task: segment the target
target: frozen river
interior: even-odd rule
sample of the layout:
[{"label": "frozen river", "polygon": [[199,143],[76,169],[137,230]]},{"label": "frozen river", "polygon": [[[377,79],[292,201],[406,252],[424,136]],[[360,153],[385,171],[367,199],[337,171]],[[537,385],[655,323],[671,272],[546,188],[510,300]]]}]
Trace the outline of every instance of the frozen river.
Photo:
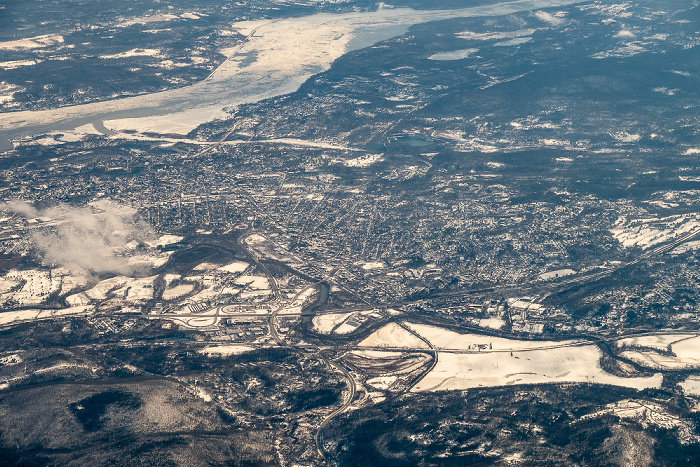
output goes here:
[{"label": "frozen river", "polygon": [[226,116],[226,110],[239,105],[293,92],[311,76],[328,69],[334,60],[347,53],[402,34],[412,25],[430,21],[461,17],[492,16],[573,4],[575,0],[524,0],[455,10],[437,10],[419,11],[408,9],[383,9],[373,12],[360,12],[341,14],[324,14],[270,21],[239,22],[232,26],[248,38],[237,47],[223,51],[229,58],[206,79],[193,85],[171,90],[102,102],[38,111],[25,111],[0,114],[0,150],[9,149],[9,139],[16,139],[26,135],[73,129],[88,123],[104,124],[107,129],[119,131],[127,129],[165,133],[186,133],[203,123]]}]

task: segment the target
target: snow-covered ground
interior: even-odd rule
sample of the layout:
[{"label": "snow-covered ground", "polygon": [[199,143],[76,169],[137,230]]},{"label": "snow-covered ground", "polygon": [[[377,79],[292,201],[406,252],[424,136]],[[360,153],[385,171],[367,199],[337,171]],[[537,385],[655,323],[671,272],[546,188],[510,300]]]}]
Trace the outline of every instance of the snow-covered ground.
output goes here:
[{"label": "snow-covered ground", "polygon": [[550,271],[542,274],[538,277],[542,280],[549,280],[570,275],[576,274],[576,271],[572,269],[559,269],[561,270]]},{"label": "snow-covered ground", "polygon": [[599,365],[601,351],[597,346],[573,341],[525,341],[474,334],[461,334],[438,327],[412,323],[405,324],[429,341],[438,351],[438,362],[434,369],[414,387],[413,391],[458,390],[479,387],[501,386],[517,384],[529,384],[583,382],[615,385],[635,388],[660,387],[662,374],[644,378],[623,378],[606,373]]},{"label": "snow-covered ground", "polygon": [[[36,306],[44,302],[53,294],[60,292],[62,286],[61,277],[52,275],[49,271],[35,270],[10,270],[0,284],[0,288],[7,289],[8,292],[0,295],[0,304],[11,299],[16,302],[21,306]],[[18,284],[24,282],[21,288],[14,292],[9,292],[12,284]]]},{"label": "snow-covered ground", "polygon": [[700,396],[700,376],[696,375],[691,375],[684,381],[679,384],[682,388],[685,393],[696,396]]},{"label": "snow-covered ground", "polygon": [[254,350],[254,348],[249,346],[241,345],[219,345],[217,346],[209,346],[199,350],[199,353],[205,354],[211,356],[223,356],[236,355],[250,351]]},{"label": "snow-covered ground", "polygon": [[538,350],[516,350],[512,352],[501,352],[485,351],[478,353],[456,353],[440,352],[436,367],[414,387],[414,391],[458,390],[478,387],[501,386],[517,384],[530,384],[580,382],[606,384],[629,387],[640,389],[661,386],[662,374],[644,378],[623,378],[606,373],[599,367],[600,351],[595,345],[580,345]]},{"label": "snow-covered ground", "polygon": [[312,322],[314,326],[314,331],[323,334],[327,334],[331,333],[334,328],[348,318],[352,313],[335,313],[333,314],[325,314],[317,316],[313,318]]},{"label": "snow-covered ground", "polygon": [[366,384],[376,389],[385,390],[390,388],[392,384],[396,381],[398,377],[394,375],[389,376],[381,376],[372,378],[367,380]]},{"label": "snow-covered ground", "polygon": [[234,273],[240,273],[245,272],[250,265],[248,262],[237,261],[226,265],[219,268],[218,269],[223,272]]},{"label": "snow-covered ground", "polygon": [[462,350],[478,352],[481,351],[517,351],[539,349],[550,349],[577,344],[577,341],[531,341],[508,339],[491,336],[470,333],[466,334],[462,334],[438,327],[413,323],[404,323],[410,328],[420,335],[425,338],[435,347],[440,350]]},{"label": "snow-covered ground", "polygon": [[0,325],[4,325],[18,322],[53,318],[63,316],[84,316],[92,314],[94,311],[94,307],[90,306],[78,306],[59,310],[25,310],[4,312],[0,313]]},{"label": "snow-covered ground", "polygon": [[[621,355],[642,365],[653,368],[668,369],[672,369],[695,368],[700,367],[700,336],[694,335],[685,336],[681,335],[660,335],[658,336],[646,336],[646,339],[640,338],[644,342],[652,342],[649,347],[659,348],[661,350],[666,350],[670,345],[670,350],[674,355],[663,355],[653,351],[642,351],[630,350],[622,352]],[[659,341],[655,346],[652,339],[656,337]],[[667,342],[666,346],[662,345]]]},{"label": "snow-covered ground", "polygon": [[696,334],[656,334],[654,335],[647,335],[622,338],[616,341],[618,347],[630,346],[649,347],[661,350],[667,350],[671,344],[683,340],[696,336]]},{"label": "snow-covered ground", "polygon": [[395,323],[390,323],[376,331],[357,345],[360,347],[394,347],[417,348],[428,348],[427,344],[404,328]]},{"label": "snow-covered ground", "polygon": [[102,300],[106,299],[110,291],[118,289],[122,287],[132,279],[125,276],[118,276],[116,277],[101,281],[90,290],[86,291],[86,295],[90,298],[96,300]]},{"label": "snow-covered ground", "polygon": [[243,275],[235,279],[235,283],[241,285],[247,285],[250,289],[259,290],[266,290],[270,288],[270,285],[268,279],[262,276]]},{"label": "snow-covered ground", "polygon": [[177,243],[183,240],[184,237],[175,235],[169,235],[167,234],[162,236],[155,240],[147,242],[148,245],[153,248],[162,247]]},{"label": "snow-covered ground", "polygon": [[183,296],[193,291],[194,289],[194,284],[180,284],[174,287],[170,288],[163,291],[162,298],[164,300],[174,300]]}]

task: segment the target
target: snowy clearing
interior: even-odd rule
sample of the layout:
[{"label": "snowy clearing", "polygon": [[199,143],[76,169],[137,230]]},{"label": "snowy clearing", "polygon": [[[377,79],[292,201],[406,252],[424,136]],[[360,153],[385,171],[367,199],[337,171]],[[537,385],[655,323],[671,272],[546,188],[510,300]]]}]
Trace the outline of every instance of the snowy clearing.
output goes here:
[{"label": "snowy clearing", "polygon": [[259,290],[266,290],[270,288],[270,285],[267,278],[260,276],[243,275],[234,280],[235,283],[241,285],[247,285],[250,289]]},{"label": "snowy clearing", "polygon": [[194,284],[181,284],[171,288],[169,288],[163,291],[162,298],[164,300],[174,300],[179,298],[193,291],[194,289]]},{"label": "snowy clearing", "polygon": [[467,334],[462,334],[438,327],[406,322],[406,326],[410,328],[418,334],[425,338],[436,348],[442,350],[464,350],[477,352],[485,350],[506,352],[511,350],[516,351],[539,349],[551,349],[578,344],[578,341],[528,341],[502,338],[471,333]]},{"label": "snowy clearing", "polygon": [[249,263],[240,261],[236,261],[221,267],[217,269],[222,272],[233,273],[241,273],[246,271],[250,265]]},{"label": "snowy clearing", "polygon": [[685,393],[691,395],[700,396],[700,376],[696,375],[691,375],[684,381],[679,384]]},{"label": "snowy clearing", "polygon": [[696,334],[675,334],[665,335],[662,334],[658,335],[646,335],[642,336],[626,337],[618,340],[616,343],[618,347],[632,346],[647,347],[655,348],[661,350],[667,350],[672,343],[690,338],[696,336]]},{"label": "snowy clearing", "polygon": [[417,337],[402,327],[395,323],[389,323],[369,336],[357,345],[360,347],[395,347],[416,348],[425,349],[429,348],[427,344]]},{"label": "snowy clearing", "polygon": [[651,351],[637,351],[631,350],[622,352],[621,355],[644,366],[652,368],[669,369],[675,369],[696,368],[700,366],[700,336],[694,335],[685,339],[675,339],[673,343],[670,343],[670,349],[673,355],[666,355]]},{"label": "snowy clearing", "polygon": [[611,375],[603,371],[599,366],[600,350],[594,345],[551,348],[550,349],[506,352],[489,352],[462,354],[440,353],[436,367],[414,387],[413,391],[459,390],[478,387],[503,386],[517,384],[531,384],[579,382],[607,384],[641,389],[660,386],[663,376],[659,374],[646,378],[624,378]]},{"label": "snowy clearing", "polygon": [[572,269],[562,269],[543,273],[538,277],[542,280],[549,280],[566,276],[576,274],[576,271]]},{"label": "snowy clearing", "polygon": [[115,290],[122,287],[132,279],[124,276],[118,276],[100,282],[91,289],[85,292],[88,297],[94,300],[102,300],[106,299],[110,291]]},{"label": "snowy clearing", "polygon": [[330,334],[334,328],[348,318],[353,313],[339,313],[337,314],[327,314],[316,316],[313,318],[312,322],[314,326],[313,329],[317,332],[323,334]]},{"label": "snowy clearing", "polygon": [[199,350],[199,353],[205,354],[209,356],[223,356],[236,355],[255,350],[253,347],[242,345],[221,345],[219,346],[209,346]]},{"label": "snowy clearing", "polygon": [[398,376],[379,376],[366,380],[366,384],[374,388],[382,390],[386,390],[390,388],[393,383],[397,380]]}]

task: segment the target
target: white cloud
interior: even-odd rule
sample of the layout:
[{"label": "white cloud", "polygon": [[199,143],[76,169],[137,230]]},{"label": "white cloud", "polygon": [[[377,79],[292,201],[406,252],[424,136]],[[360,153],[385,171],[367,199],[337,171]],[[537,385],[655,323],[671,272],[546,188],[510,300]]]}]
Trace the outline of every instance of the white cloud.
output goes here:
[{"label": "white cloud", "polygon": [[634,33],[628,30],[622,30],[616,34],[615,37],[624,38],[635,38],[636,36]]},{"label": "white cloud", "polygon": [[565,21],[560,17],[556,16],[544,11],[538,11],[534,13],[537,18],[542,21],[556,26],[561,24]]},{"label": "white cloud", "polygon": [[121,254],[130,240],[152,238],[153,234],[149,226],[133,219],[133,211],[111,202],[103,202],[96,206],[82,208],[61,204],[50,208],[38,209],[23,201],[11,201],[0,207],[11,211],[30,219],[40,218],[43,222],[42,227],[34,229],[31,233],[32,241],[47,263],[66,267],[76,274],[82,273],[91,274],[111,273],[128,274],[135,272],[135,266],[129,263],[127,258]]}]

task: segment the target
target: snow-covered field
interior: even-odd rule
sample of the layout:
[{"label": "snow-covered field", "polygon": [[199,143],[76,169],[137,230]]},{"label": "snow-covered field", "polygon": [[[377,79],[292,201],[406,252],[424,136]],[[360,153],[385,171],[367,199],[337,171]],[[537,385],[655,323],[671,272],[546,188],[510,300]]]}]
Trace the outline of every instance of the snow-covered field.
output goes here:
[{"label": "snow-covered field", "polygon": [[650,347],[662,350],[667,350],[670,345],[676,342],[696,336],[698,334],[670,334],[666,335],[662,334],[656,335],[647,335],[622,338],[616,341],[617,347],[630,346]]},{"label": "snow-covered field", "polygon": [[[652,338],[656,337],[661,342],[649,346],[665,350],[670,344],[670,350],[675,355],[664,355],[651,351],[638,351],[630,350],[622,352],[621,355],[642,365],[653,368],[670,369],[696,368],[700,366],[700,336],[694,335],[685,336],[679,335],[661,335],[657,336],[647,336],[642,342],[649,341],[653,342]],[[666,346],[662,345],[667,342]]]},{"label": "snow-covered field", "polygon": [[393,347],[416,348],[428,348],[427,344],[417,337],[402,327],[395,323],[390,323],[376,331],[357,345],[360,347]]},{"label": "snow-covered field", "polygon": [[205,354],[209,356],[223,356],[236,355],[250,351],[254,350],[254,348],[249,346],[241,345],[219,345],[217,346],[209,346],[199,350],[199,353]]},{"label": "snow-covered field", "polygon": [[623,378],[606,373],[599,365],[601,351],[597,346],[573,341],[525,341],[473,334],[461,334],[434,326],[411,323],[405,324],[428,341],[438,350],[438,362],[434,369],[414,387],[413,391],[458,390],[470,388],[524,384],[583,382],[615,385],[636,388],[659,387],[663,378],[660,374],[645,378]]},{"label": "snow-covered field", "polygon": [[270,285],[268,279],[262,276],[243,275],[235,279],[235,284],[246,285],[251,289],[258,290],[266,290],[270,288]]},{"label": "snow-covered field", "polygon": [[428,340],[433,346],[439,350],[462,350],[478,352],[481,351],[519,351],[539,349],[551,349],[578,344],[578,341],[529,341],[509,339],[470,333],[468,334],[462,334],[438,327],[413,323],[404,323],[410,328],[417,333]]},{"label": "snow-covered field", "polygon": [[91,314],[94,312],[94,307],[88,306],[77,306],[69,308],[57,310],[26,310],[3,312],[0,313],[0,325],[4,325],[18,322],[45,319],[66,316],[83,316]]},{"label": "snow-covered field", "polygon": [[175,235],[166,234],[162,236],[155,240],[147,242],[148,245],[153,248],[162,247],[177,243],[183,240],[184,237]]},{"label": "snow-covered field", "polygon": [[511,352],[450,353],[440,352],[437,365],[429,374],[414,387],[414,391],[458,390],[478,387],[501,386],[517,384],[529,384],[581,382],[615,385],[640,389],[660,386],[663,377],[659,374],[645,378],[624,378],[608,374],[599,367],[600,351],[596,345],[580,345],[538,350],[515,350]]},{"label": "snow-covered field", "polygon": [[109,292],[117,289],[122,287],[131,280],[129,277],[122,276],[119,276],[98,282],[92,289],[86,291],[86,295],[90,298],[96,300],[103,300],[107,298]]},{"label": "snow-covered field", "polygon": [[192,284],[180,284],[174,287],[170,288],[163,291],[162,298],[164,300],[174,300],[183,296],[193,291],[195,286]]},{"label": "snow-covered field", "polygon": [[700,376],[696,375],[691,375],[684,381],[679,384],[682,388],[685,393],[696,396],[700,396]]},{"label": "snow-covered field", "polygon": [[[229,58],[203,82],[177,89],[105,102],[80,105],[41,111],[28,111],[5,113],[0,121],[0,132],[22,129],[25,133],[36,133],[35,128],[72,129],[71,121],[83,124],[97,120],[107,120],[106,127],[117,131],[127,129],[168,133],[186,133],[200,124],[226,115],[225,108],[293,92],[312,75],[329,68],[333,61],[348,52],[400,34],[413,24],[449,18],[504,15],[516,12],[572,4],[575,0],[518,0],[511,2],[453,10],[413,10],[405,8],[386,8],[371,12],[356,12],[340,14],[319,14],[303,17],[254,22],[239,22],[231,26],[249,38],[240,46],[227,51]],[[12,49],[43,46],[48,41],[61,41],[58,36],[0,43],[0,48]],[[242,63],[243,57],[257,57],[253,63]]]},{"label": "snow-covered field", "polygon": [[[62,287],[61,277],[52,275],[48,271],[36,270],[10,270],[0,284],[0,288],[6,289],[9,291],[0,295],[0,303],[10,299],[14,300],[21,306],[36,306],[46,301],[51,294],[58,293]],[[14,292],[9,292],[10,285],[24,282],[21,288]]]},{"label": "snow-covered field", "polygon": [[561,270],[550,271],[542,274],[538,277],[542,280],[549,280],[570,275],[576,274],[576,271],[572,269],[559,269]]},{"label": "snow-covered field", "polygon": [[218,268],[220,271],[230,273],[240,273],[245,272],[250,265],[248,262],[237,261]]},{"label": "snow-covered field", "polygon": [[323,334],[327,334],[331,333],[334,328],[341,323],[351,315],[350,313],[336,313],[332,314],[325,314],[317,316],[313,318],[312,322],[314,326],[314,331]]},{"label": "snow-covered field", "polygon": [[366,384],[376,389],[385,390],[390,388],[392,384],[396,381],[398,377],[394,375],[389,376],[382,376],[376,377],[366,380]]},{"label": "snow-covered field", "polygon": [[370,270],[381,269],[386,268],[386,264],[382,262],[365,262],[361,263],[357,263],[365,270]]}]

